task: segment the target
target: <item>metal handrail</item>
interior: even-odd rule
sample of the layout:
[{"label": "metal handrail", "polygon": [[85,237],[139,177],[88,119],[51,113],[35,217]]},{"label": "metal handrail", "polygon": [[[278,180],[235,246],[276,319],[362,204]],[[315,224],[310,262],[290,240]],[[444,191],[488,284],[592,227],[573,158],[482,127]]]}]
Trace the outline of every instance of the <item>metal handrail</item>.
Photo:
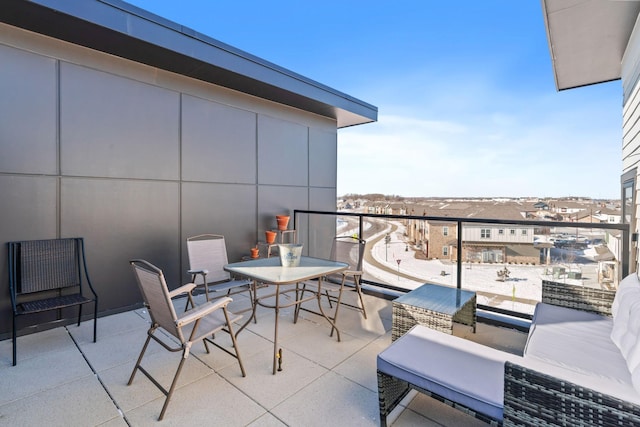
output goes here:
[{"label": "metal handrail", "polygon": [[[458,228],[457,239],[457,287],[462,289],[462,227],[464,223],[538,226],[545,227],[560,227],[617,230],[622,233],[622,244],[620,272],[623,278],[629,274],[630,244],[630,224],[592,223],[557,221],[524,220],[477,218],[444,217],[415,215],[381,214],[359,213],[351,212],[304,210],[294,209],[293,224],[295,229],[299,214],[315,215],[348,216],[359,218],[359,236],[364,236],[363,218],[395,219],[406,220],[411,219],[429,221],[438,221],[455,222]],[[390,286],[380,283],[375,285],[385,288]]]}]

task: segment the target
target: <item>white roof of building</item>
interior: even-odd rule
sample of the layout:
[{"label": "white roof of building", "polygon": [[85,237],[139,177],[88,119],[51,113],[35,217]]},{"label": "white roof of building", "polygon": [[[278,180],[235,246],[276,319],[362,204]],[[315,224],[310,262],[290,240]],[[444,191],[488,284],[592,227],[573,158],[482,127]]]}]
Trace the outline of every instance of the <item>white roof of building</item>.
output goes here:
[{"label": "white roof of building", "polygon": [[561,90],[619,79],[621,75],[621,63],[627,44],[640,10],[640,1],[600,0],[541,0],[557,89]]}]

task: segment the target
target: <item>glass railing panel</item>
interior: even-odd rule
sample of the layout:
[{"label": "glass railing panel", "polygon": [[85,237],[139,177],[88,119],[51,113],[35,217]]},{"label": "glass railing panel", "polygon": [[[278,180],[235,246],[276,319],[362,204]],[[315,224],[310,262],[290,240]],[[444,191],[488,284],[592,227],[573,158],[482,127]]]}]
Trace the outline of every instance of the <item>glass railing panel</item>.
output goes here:
[{"label": "glass railing panel", "polygon": [[[433,283],[476,291],[478,295],[478,304],[515,313],[532,314],[536,303],[540,301],[542,280],[603,289],[616,289],[625,257],[623,240],[629,236],[626,225],[596,227],[592,224],[547,223],[540,221],[521,221],[512,223],[496,220],[468,222],[463,219],[412,217],[393,215],[380,215],[304,212],[299,215],[309,215],[308,224],[321,223],[315,216],[321,216],[325,225],[329,220],[331,232],[317,233],[312,256],[328,256],[330,244],[320,244],[322,233],[326,240],[334,235],[360,236],[367,241],[364,263],[364,283],[396,291],[411,290],[425,283]],[[460,265],[458,261],[458,242],[461,242]]]}]

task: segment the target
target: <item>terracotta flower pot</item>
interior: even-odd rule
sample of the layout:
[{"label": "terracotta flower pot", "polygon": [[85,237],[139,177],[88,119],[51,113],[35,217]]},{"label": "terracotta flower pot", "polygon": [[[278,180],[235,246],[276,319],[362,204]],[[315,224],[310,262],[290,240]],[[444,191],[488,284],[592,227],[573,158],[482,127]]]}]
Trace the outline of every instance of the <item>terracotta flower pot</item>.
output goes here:
[{"label": "terracotta flower pot", "polygon": [[287,230],[288,224],[290,217],[287,215],[277,215],[276,217],[278,225],[278,229],[281,230]]},{"label": "terracotta flower pot", "polygon": [[266,241],[268,244],[273,244],[275,241],[277,233],[273,231],[271,231],[267,230],[269,231],[265,231],[265,235]]},{"label": "terracotta flower pot", "polygon": [[259,249],[256,247],[252,248],[251,249],[251,258],[258,258],[259,256]]}]

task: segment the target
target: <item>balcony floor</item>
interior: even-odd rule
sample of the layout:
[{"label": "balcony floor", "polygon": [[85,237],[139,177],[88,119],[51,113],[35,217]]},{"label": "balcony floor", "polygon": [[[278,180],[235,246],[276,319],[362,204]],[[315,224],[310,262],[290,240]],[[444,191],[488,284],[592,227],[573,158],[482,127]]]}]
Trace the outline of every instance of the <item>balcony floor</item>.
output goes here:
[{"label": "balcony floor", "polygon": [[[238,341],[247,376],[243,378],[235,359],[212,346],[208,355],[202,345],[195,345],[187,360],[162,425],[287,426],[379,426],[376,371],[376,355],[391,343],[391,302],[366,295],[368,320],[363,320],[359,313],[346,307],[341,308],[339,322],[342,341],[329,337],[330,328],[325,319],[303,311],[297,324],[293,324],[293,308],[280,311],[279,343],[283,351],[283,371],[271,375],[273,340],[274,311],[264,308],[258,309],[258,321],[239,334]],[[127,387],[128,379],[145,338],[150,323],[145,309],[139,309],[98,319],[98,343],[92,343],[92,321],[18,337],[18,365],[11,366],[11,340],[0,341],[0,425],[32,425],[133,426],[156,425],[165,396],[139,371],[132,385]],[[389,420],[397,427],[420,425],[486,425],[427,396],[411,394],[405,401],[409,404],[394,411]],[[455,334],[510,352],[521,353],[526,337],[524,333],[479,323],[476,335],[466,326],[455,327]],[[178,364],[181,353],[169,353],[152,341],[143,364],[167,387]],[[249,305],[247,297],[236,295],[231,307],[235,312]],[[216,339],[229,346],[228,334],[220,333]],[[177,300],[176,309],[182,312],[184,300]]]}]

